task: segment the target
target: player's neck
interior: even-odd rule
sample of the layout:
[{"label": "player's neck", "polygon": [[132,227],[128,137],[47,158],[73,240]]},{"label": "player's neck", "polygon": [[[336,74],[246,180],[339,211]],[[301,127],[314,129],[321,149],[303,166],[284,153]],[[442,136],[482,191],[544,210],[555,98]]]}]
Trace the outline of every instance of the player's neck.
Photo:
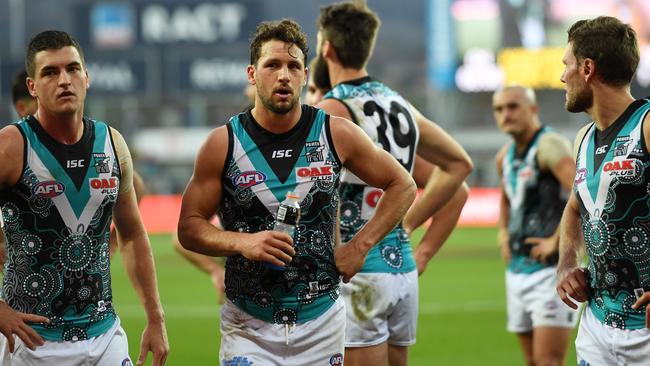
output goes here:
[{"label": "player's neck", "polygon": [[621,116],[631,103],[635,100],[631,94],[630,94],[629,86],[620,88],[604,87],[597,91],[594,91],[593,98],[594,98],[592,107],[586,111],[594,121],[598,129],[602,131],[611,125]]},{"label": "player's neck", "polygon": [[293,109],[287,113],[283,114],[277,114],[262,106],[260,101],[258,101],[255,107],[251,111],[252,116],[261,127],[270,132],[277,134],[285,133],[292,129],[298,122],[302,113],[301,105],[297,103]]},{"label": "player's neck", "polygon": [[521,153],[526,150],[528,146],[542,126],[538,120],[527,129],[521,134],[513,136],[515,146],[517,153]]},{"label": "player's neck", "polygon": [[78,111],[70,114],[53,114],[48,112],[41,108],[33,115],[50,137],[62,144],[73,144],[79,141],[83,134],[83,121],[82,112]]},{"label": "player's neck", "polygon": [[338,63],[328,62],[328,67],[330,78],[331,85],[334,86],[344,82],[357,79],[368,76],[368,71],[364,68],[360,69],[346,68],[339,64]]}]

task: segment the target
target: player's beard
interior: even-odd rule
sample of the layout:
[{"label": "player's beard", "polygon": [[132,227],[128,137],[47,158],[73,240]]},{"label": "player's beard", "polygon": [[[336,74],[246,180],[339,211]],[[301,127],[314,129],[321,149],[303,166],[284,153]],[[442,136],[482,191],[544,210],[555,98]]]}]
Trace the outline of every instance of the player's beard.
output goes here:
[{"label": "player's beard", "polygon": [[566,102],[566,107],[567,111],[574,113],[578,113],[586,111],[593,106],[593,92],[587,88],[583,88],[573,95],[568,98]]},{"label": "player's beard", "polygon": [[289,103],[275,103],[271,97],[267,97],[260,95],[261,100],[266,109],[276,114],[280,114],[281,115],[286,114],[292,110],[295,106],[300,97],[293,93]]}]

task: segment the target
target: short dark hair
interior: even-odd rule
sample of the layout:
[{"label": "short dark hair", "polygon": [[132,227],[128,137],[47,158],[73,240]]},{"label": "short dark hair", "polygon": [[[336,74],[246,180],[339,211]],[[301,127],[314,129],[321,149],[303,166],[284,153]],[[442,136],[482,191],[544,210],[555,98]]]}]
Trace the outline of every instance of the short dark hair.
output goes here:
[{"label": "short dark hair", "polygon": [[334,49],[339,60],[344,67],[359,69],[363,68],[366,64],[372,52],[375,42],[380,23],[378,16],[366,6],[362,2],[361,4],[346,2],[342,2],[322,7],[317,21],[317,25],[323,37],[323,40],[329,41]]},{"label": "short dark hair", "polygon": [[12,100],[14,105],[20,100],[29,99],[33,99],[33,96],[30,94],[26,84],[27,72],[24,70],[20,70],[15,76],[12,85]]},{"label": "short dark hair", "polygon": [[35,75],[35,56],[38,52],[51,49],[55,50],[70,46],[76,48],[81,58],[82,64],[85,64],[83,53],[81,47],[77,41],[69,34],[67,32],[55,30],[48,30],[39,33],[31,39],[28,45],[25,61],[25,67],[29,76],[33,78]]},{"label": "short dark hair", "polygon": [[573,24],[568,31],[568,42],[572,44],[574,55],[578,61],[588,58],[594,60],[597,68],[596,74],[602,82],[616,86],[622,86],[630,83],[639,63],[640,56],[635,31],[627,24],[622,23],[618,18],[607,16],[601,16],[593,19],[580,20]]},{"label": "short dark hair", "polygon": [[319,55],[312,60],[309,65],[309,71],[313,81],[314,85],[319,89],[323,91],[328,91],[332,89],[331,82],[329,76],[329,71],[326,63],[324,59]]},{"label": "short dark hair", "polygon": [[307,37],[298,23],[291,19],[283,19],[280,21],[273,21],[263,22],[258,25],[250,41],[250,63],[255,66],[261,55],[262,46],[267,42],[273,40],[277,40],[296,45],[303,53],[303,65],[307,66],[307,55],[309,51],[307,44]]}]

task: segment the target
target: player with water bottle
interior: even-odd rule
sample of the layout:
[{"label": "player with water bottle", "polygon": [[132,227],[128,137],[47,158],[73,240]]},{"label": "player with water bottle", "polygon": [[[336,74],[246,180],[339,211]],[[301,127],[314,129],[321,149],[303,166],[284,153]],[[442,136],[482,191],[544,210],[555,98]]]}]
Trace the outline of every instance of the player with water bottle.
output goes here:
[{"label": "player with water bottle", "polygon": [[[360,128],[353,123],[300,103],[301,90],[306,83],[306,36],[294,21],[260,23],[251,41],[251,64],[247,68],[249,82],[257,88],[254,108],[231,118],[227,124],[214,130],[203,145],[196,160],[194,173],[184,194],[179,225],[179,239],[186,249],[212,256],[226,256],[226,301],[221,310],[220,365],[341,365],[343,361],[345,310],[339,295],[340,278],[347,282],[361,268],[369,249],[397,225],[415,197],[415,186],[407,171],[388,154],[375,146]],[[336,236],[339,178],[344,167],[367,183],[384,191],[372,219],[345,245],[336,246]],[[209,219],[215,212],[220,216],[223,230],[211,225]]]},{"label": "player with water bottle", "polygon": [[[292,192],[288,192],[285,200],[280,203],[276,216],[273,228],[273,231],[283,232],[289,235],[293,240],[295,237],[296,228],[300,219],[300,205],[298,202],[299,197]],[[284,266],[279,266],[269,263],[264,263],[267,267],[278,270],[284,270]]]}]

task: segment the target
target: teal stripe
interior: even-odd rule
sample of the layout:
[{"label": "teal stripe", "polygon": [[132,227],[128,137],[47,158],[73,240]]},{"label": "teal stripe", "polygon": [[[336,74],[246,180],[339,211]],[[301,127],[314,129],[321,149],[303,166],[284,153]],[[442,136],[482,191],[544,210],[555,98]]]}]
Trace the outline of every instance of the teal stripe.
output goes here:
[{"label": "teal stripe", "polygon": [[[616,144],[616,137],[612,143],[611,143],[605,156],[598,167],[594,165],[596,133],[594,124],[594,129],[591,137],[588,142],[586,161],[586,165],[587,169],[591,168],[591,177],[596,177],[596,179],[591,179],[587,180],[587,187],[591,197],[594,202],[596,201],[602,172],[604,167],[604,163],[613,160]],[[641,122],[641,118],[646,111],[650,109],[650,105],[646,104],[646,105],[636,110],[630,117],[623,128],[618,133],[617,138],[621,136],[629,136],[633,131]],[[643,132],[641,132],[640,138],[643,139]],[[634,145],[629,148],[634,148]]]},{"label": "teal stripe", "polygon": [[[591,138],[589,138],[587,149],[586,163],[586,167],[588,171],[588,176],[597,177],[597,179],[588,179],[586,183],[587,183],[587,188],[593,202],[595,202],[597,198],[598,187],[600,180],[600,167],[596,167],[594,162],[595,152],[595,141],[596,137],[595,130],[595,125]],[[609,159],[611,148],[607,155],[601,162]]]},{"label": "teal stripe", "polygon": [[508,178],[509,178],[508,184],[509,184],[514,195],[515,191],[516,193],[517,177],[518,175],[516,170],[514,169],[514,165],[513,163],[515,159],[515,148],[514,143],[509,150],[507,162],[508,166],[510,170],[509,171],[510,173]]},{"label": "teal stripe", "polygon": [[268,164],[264,156],[251,137],[244,129],[238,116],[236,116],[232,121],[233,134],[241,144],[246,156],[247,156],[256,170],[263,172],[267,176],[266,185],[280,203],[285,197],[287,192],[295,188],[295,184],[289,187],[279,187],[282,189],[275,189],[272,187],[280,185],[270,184],[274,181],[280,182],[273,169]]},{"label": "teal stripe", "polygon": [[[267,176],[267,185],[273,194],[279,202],[283,201],[289,191],[294,191],[297,185],[295,174],[289,174],[286,180],[283,184],[269,184],[273,181],[279,182],[279,179],[251,137],[244,129],[238,116],[231,119],[231,124],[233,131],[233,135],[237,138],[254,167],[258,171],[263,171]],[[307,139],[307,141],[318,141],[322,130],[325,119],[325,114],[322,110],[318,110]],[[306,148],[304,145],[294,167],[298,167],[309,166],[310,164],[306,159]]]},{"label": "teal stripe", "polygon": [[540,137],[545,133],[551,130],[546,126],[542,126],[539,132],[535,135],[528,148],[525,156],[522,156],[521,161],[517,169],[514,169],[514,162],[516,158],[516,147],[514,143],[511,146],[508,153],[508,160],[507,162],[510,168],[510,173],[509,180],[508,184],[511,186],[513,193],[516,192],[517,180],[520,170],[528,166],[528,154],[538,142]]},{"label": "teal stripe", "polygon": [[[289,191],[293,191],[297,187],[296,174],[289,174],[284,184],[275,188],[273,192],[278,201],[283,201]],[[310,131],[306,141],[318,141],[320,137],[321,131],[325,118],[325,114],[322,110],[318,109]],[[308,166],[311,164],[306,159],[306,146],[303,146],[300,154],[293,168]]]},{"label": "teal stripe", "polygon": [[274,318],[274,312],[283,309],[287,309],[296,314],[297,317],[295,323],[300,324],[316,318],[325,313],[335,302],[334,298],[338,297],[339,288],[337,287],[328,293],[321,294],[309,303],[302,303],[296,300],[300,291],[305,291],[307,286],[298,286],[294,295],[279,299],[275,299],[274,306],[261,307],[252,300],[241,297],[232,302],[242,310],[255,317],[269,323],[276,323],[277,319]]},{"label": "teal stripe", "polygon": [[[25,133],[30,143],[31,148],[39,157],[55,180],[64,184],[65,188],[64,193],[78,219],[90,198],[90,188],[88,183],[89,179],[98,177],[96,169],[93,169],[92,160],[87,162],[87,169],[85,179],[78,191],[74,183],[65,170],[58,161],[39,139],[29,125],[22,120],[19,124]],[[92,122],[95,134],[95,138],[93,146],[93,152],[105,152],[104,145],[105,147],[108,126],[102,122]]]}]

